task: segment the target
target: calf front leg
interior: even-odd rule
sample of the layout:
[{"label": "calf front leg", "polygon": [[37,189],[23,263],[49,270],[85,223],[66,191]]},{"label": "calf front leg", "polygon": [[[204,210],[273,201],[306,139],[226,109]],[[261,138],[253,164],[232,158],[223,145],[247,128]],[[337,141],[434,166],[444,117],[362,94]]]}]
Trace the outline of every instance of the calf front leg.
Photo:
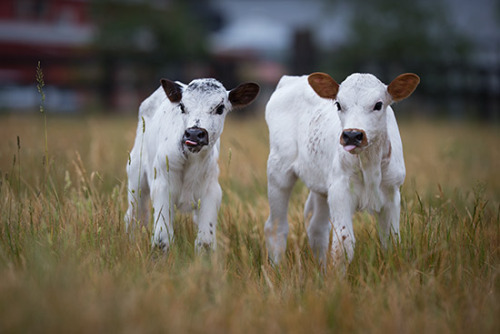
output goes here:
[{"label": "calf front leg", "polygon": [[355,239],[353,229],[352,216],[354,212],[356,198],[354,196],[349,187],[349,182],[348,178],[343,178],[334,183],[330,189],[328,199],[333,225],[332,247],[331,252],[333,259],[334,265],[345,268],[345,265],[351,262],[354,255]]},{"label": "calf front leg", "polygon": [[148,219],[148,211],[149,187],[146,174],[144,171],[144,167],[140,158],[136,152],[135,147],[132,151],[130,161],[127,165],[127,171],[128,183],[127,188],[128,208],[124,218],[126,225],[126,231],[132,235],[137,224],[144,226],[147,225]]},{"label": "calf front leg", "polygon": [[306,216],[307,215],[311,214],[311,217],[307,232],[311,248],[318,261],[324,266],[326,265],[326,255],[328,247],[330,230],[331,229],[330,218],[330,213],[328,205],[327,198],[324,196],[315,192],[311,191],[308,197],[304,211]]},{"label": "calf front leg", "polygon": [[198,253],[204,250],[208,250],[210,249],[215,250],[216,246],[216,235],[217,217],[220,206],[222,196],[222,192],[219,183],[214,183],[209,188],[207,192],[199,202],[199,207],[195,208],[194,213],[195,220],[198,226],[198,233],[195,242],[195,249]]},{"label": "calf front leg", "polygon": [[152,244],[167,252],[174,237],[172,223],[175,214],[172,196],[167,180],[158,179],[153,183],[151,198],[152,196],[152,203],[154,214],[154,232],[152,238]]},{"label": "calf front leg", "polygon": [[148,207],[149,189],[147,185],[137,190],[129,186],[128,190],[128,208],[124,218],[126,225],[126,231],[132,236],[137,225],[146,226],[148,222]]},{"label": "calf front leg", "polygon": [[378,221],[379,227],[379,237],[382,247],[386,250],[392,234],[392,236],[396,242],[400,241],[399,227],[400,223],[400,214],[401,198],[399,188],[396,187],[393,192],[392,196],[389,196],[388,200],[377,214]]},{"label": "calf front leg", "polygon": [[297,178],[292,172],[285,172],[278,170],[268,164],[268,197],[270,208],[270,213],[265,225],[264,231],[266,238],[266,244],[270,259],[274,264],[278,264],[284,256],[289,228],[287,217],[288,206],[290,195]]}]

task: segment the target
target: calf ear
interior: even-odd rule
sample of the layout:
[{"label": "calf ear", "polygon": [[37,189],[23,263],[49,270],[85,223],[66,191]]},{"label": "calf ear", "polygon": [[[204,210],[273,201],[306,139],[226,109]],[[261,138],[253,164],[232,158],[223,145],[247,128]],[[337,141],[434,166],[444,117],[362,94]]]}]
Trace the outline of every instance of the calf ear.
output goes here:
[{"label": "calf ear", "polygon": [[316,72],[308,76],[308,80],[309,84],[318,95],[323,98],[334,99],[336,98],[339,88],[338,84],[332,77],[325,73]]},{"label": "calf ear", "polygon": [[171,81],[167,79],[161,79],[160,81],[163,88],[167,96],[171,102],[179,102],[182,98],[182,87],[174,82]]},{"label": "calf ear", "polygon": [[396,102],[400,101],[408,97],[413,93],[420,81],[420,77],[415,74],[411,73],[406,73],[400,75],[393,80],[389,85],[387,89],[393,100]]},{"label": "calf ear", "polygon": [[247,83],[243,83],[239,85],[235,88],[230,91],[228,98],[231,103],[234,107],[242,107],[247,105],[251,103],[257,96],[259,94],[260,88],[258,84],[251,82]]}]

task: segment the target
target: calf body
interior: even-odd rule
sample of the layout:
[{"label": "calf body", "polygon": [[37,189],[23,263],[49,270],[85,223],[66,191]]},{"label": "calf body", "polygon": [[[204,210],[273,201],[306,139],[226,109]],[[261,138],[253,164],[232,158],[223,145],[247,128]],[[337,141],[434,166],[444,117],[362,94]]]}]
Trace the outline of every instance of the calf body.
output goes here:
[{"label": "calf body", "polygon": [[175,207],[183,212],[192,211],[194,220],[198,227],[196,248],[215,248],[215,237],[218,211],[222,194],[218,181],[219,140],[227,113],[236,107],[242,107],[252,102],[259,92],[259,85],[252,83],[245,83],[230,91],[226,91],[221,83],[213,79],[199,79],[192,81],[189,85],[162,79],[160,87],[142,103],[139,109],[139,121],[135,141],[127,167],[128,181],[128,198],[129,206],[125,218],[128,231],[132,231],[138,221],[146,222],[148,210],[148,198],[152,203],[154,228],[152,243],[166,251],[174,237],[172,225]]},{"label": "calf body", "polygon": [[287,219],[288,203],[293,186],[299,177],[310,190],[304,211],[305,218],[311,217],[307,230],[310,246],[321,263],[326,264],[330,233],[333,225],[331,253],[335,263],[350,262],[354,253],[355,237],[353,231],[352,216],[356,210],[368,210],[378,217],[381,242],[384,246],[392,232],[399,239],[400,189],[405,177],[405,170],[401,138],[393,111],[389,104],[403,99],[410,95],[419,83],[419,77],[413,74],[400,75],[388,87],[371,74],[352,74],[339,86],[329,75],[322,73],[315,73],[308,76],[282,78],[266,107],[266,119],[270,134],[270,152],[268,162],[268,192],[270,215],[265,225],[266,243],[271,260],[277,264],[284,255],[289,227]]}]

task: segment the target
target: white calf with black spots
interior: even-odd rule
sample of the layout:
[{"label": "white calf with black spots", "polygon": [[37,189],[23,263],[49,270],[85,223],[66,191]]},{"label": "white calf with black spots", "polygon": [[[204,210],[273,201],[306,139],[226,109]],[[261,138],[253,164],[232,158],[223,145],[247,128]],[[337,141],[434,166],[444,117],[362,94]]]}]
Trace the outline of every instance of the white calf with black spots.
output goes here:
[{"label": "white calf with black spots", "polygon": [[139,109],[139,119],[135,141],[127,167],[128,181],[128,198],[129,206],[125,218],[127,231],[132,232],[139,221],[144,224],[147,220],[149,208],[147,203],[150,197],[152,205],[153,229],[152,244],[167,251],[174,237],[172,224],[174,216],[174,208],[184,212],[192,211],[194,221],[198,226],[198,232],[195,244],[196,250],[215,248],[217,217],[222,194],[218,179],[219,171],[218,162],[220,139],[226,115],[233,109],[249,105],[259,93],[259,86],[254,83],[244,83],[230,91],[226,90],[221,83],[214,79],[196,79],[187,85],[162,78],[160,87],[142,103]]},{"label": "white calf with black spots", "polygon": [[375,214],[378,220],[381,243],[385,248],[391,234],[399,241],[400,199],[400,189],[405,177],[405,168],[401,138],[391,104],[404,99],[412,94],[421,79],[415,74],[401,74],[387,86],[370,74],[352,74],[339,86],[328,74],[315,73],[308,76],[296,77],[283,76],[266,106],[266,118],[270,135],[270,152],[268,162],[268,194],[270,214],[265,224],[266,243],[270,259],[275,263],[279,263],[284,255],[289,228],[287,219],[288,203],[293,186],[299,177],[310,190],[304,211],[305,219],[310,218],[307,232],[310,245],[317,259],[325,266],[329,250],[335,264],[343,268],[353,259],[355,240],[352,217],[356,210],[366,210]]}]

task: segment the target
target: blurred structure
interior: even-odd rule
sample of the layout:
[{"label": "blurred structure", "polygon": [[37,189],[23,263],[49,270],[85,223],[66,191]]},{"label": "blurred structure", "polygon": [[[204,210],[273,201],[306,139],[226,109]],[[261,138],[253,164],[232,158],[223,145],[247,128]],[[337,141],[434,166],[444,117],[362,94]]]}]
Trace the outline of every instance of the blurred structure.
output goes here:
[{"label": "blurred structure", "polygon": [[95,78],[94,63],[95,51],[90,49],[94,34],[94,28],[91,22],[88,11],[88,4],[84,1],[5,0],[0,1],[0,109],[30,110],[39,103],[39,97],[36,89],[35,72],[38,60],[40,61],[48,84],[47,89],[47,110],[55,109],[63,111],[74,111],[81,105],[86,103],[87,93],[92,90],[92,84]]},{"label": "blurred structure", "polygon": [[83,110],[135,110],[142,99],[158,86],[161,76],[169,76],[173,79],[206,75],[207,52],[205,42],[208,24],[216,23],[217,17],[207,19],[212,12],[194,1],[43,0],[3,0],[0,4],[0,110],[32,110],[39,102],[34,76],[37,63],[41,62],[46,84],[46,106],[49,111],[75,112]]},{"label": "blurred structure", "polygon": [[353,0],[348,2],[351,7],[350,31],[348,40],[338,51],[333,50],[329,55],[337,61],[332,66],[333,71],[342,73],[342,69],[354,67],[358,70],[375,73],[386,82],[403,72],[411,71],[419,74],[423,78],[417,93],[423,98],[418,102],[421,106],[419,113],[436,113],[457,118],[472,116],[499,120],[498,112],[500,97],[500,3],[490,0],[480,0],[472,2],[464,0],[423,0],[408,2],[393,0],[375,0],[367,3],[361,0]]},{"label": "blurred structure", "polygon": [[[340,81],[352,72],[372,72],[387,83],[402,72],[416,72],[423,78],[417,92],[419,113],[459,118],[472,117],[500,121],[500,2],[493,0],[422,0],[410,1],[388,0],[308,0],[271,1],[255,0],[213,0],[214,4],[228,19],[228,24],[215,35],[215,50],[222,50],[242,48],[241,39],[252,40],[242,33],[254,34],[251,23],[241,26],[251,16],[268,23],[267,33],[259,33],[263,38],[252,38],[263,42],[254,44],[260,55],[286,65],[286,73],[299,75],[324,70]],[[229,33],[233,30],[240,33]]]},{"label": "blurred structure", "polygon": [[340,81],[353,72],[372,72],[386,82],[401,72],[413,71],[423,77],[418,92],[420,108],[430,113],[461,118],[471,116],[499,121],[500,79],[500,4],[494,0],[416,0],[411,2],[395,0],[210,0],[3,0],[0,4],[0,110],[35,110],[39,100],[34,79],[37,62],[41,62],[47,85],[47,109],[53,111],[114,110],[135,111],[139,103],[156,88],[161,77],[187,82],[196,77],[215,76],[229,88],[244,80],[258,81],[264,89],[259,101],[262,106],[282,74],[305,74],[315,71],[326,71]]}]

